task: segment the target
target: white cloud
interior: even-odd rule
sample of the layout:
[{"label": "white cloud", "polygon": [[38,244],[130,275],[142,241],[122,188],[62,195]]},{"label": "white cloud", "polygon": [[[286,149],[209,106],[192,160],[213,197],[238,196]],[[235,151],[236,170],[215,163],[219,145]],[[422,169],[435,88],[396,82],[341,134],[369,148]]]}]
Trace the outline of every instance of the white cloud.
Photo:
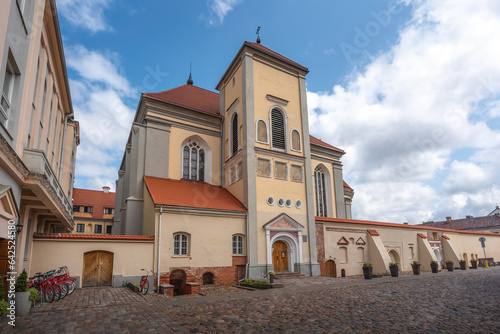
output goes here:
[{"label": "white cloud", "polygon": [[75,187],[99,189],[105,185],[110,186],[113,190],[115,185],[112,181],[117,178],[117,167],[120,163],[135,111],[126,105],[124,101],[127,97],[136,94],[125,77],[119,74],[116,54],[108,58],[105,54],[95,51],[90,51],[81,46],[73,46],[68,53],[67,60],[68,67],[78,73],[70,82],[75,113],[75,117],[80,123],[80,129],[81,143],[77,151],[76,175],[78,176]]},{"label": "white cloud", "polygon": [[110,4],[113,0],[57,0],[58,8],[59,13],[67,19],[72,25],[90,30],[93,34],[99,31],[112,30],[112,29],[106,22],[104,16],[104,10],[108,8]]},{"label": "white cloud", "polygon": [[[449,211],[477,215],[487,214],[483,207],[493,207],[496,200],[478,194],[498,188],[498,162],[491,158],[493,152],[500,152],[500,129],[485,121],[497,116],[500,96],[500,63],[495,55],[500,54],[500,36],[496,33],[500,28],[500,4],[495,1],[413,1],[412,18],[400,32],[398,42],[390,50],[377,56],[359,72],[352,73],[344,86],[335,86],[331,92],[308,92],[311,133],[347,151],[344,161],[344,175],[356,192],[353,207],[354,217],[378,220],[391,216],[394,221],[409,221],[414,224],[430,218],[442,220],[441,214]],[[379,192],[380,183],[394,184],[389,192]],[[469,147],[472,153],[464,157],[458,153]],[[371,190],[381,198],[363,193]],[[466,186],[460,183],[461,179],[473,184]],[[461,202],[456,200],[456,196],[467,199]],[[490,202],[478,203],[482,199]]]},{"label": "white cloud", "polygon": [[210,15],[207,22],[211,25],[215,25],[222,24],[225,16],[231,11],[233,10],[235,6],[242,2],[242,0],[210,0],[208,4],[210,9]]}]

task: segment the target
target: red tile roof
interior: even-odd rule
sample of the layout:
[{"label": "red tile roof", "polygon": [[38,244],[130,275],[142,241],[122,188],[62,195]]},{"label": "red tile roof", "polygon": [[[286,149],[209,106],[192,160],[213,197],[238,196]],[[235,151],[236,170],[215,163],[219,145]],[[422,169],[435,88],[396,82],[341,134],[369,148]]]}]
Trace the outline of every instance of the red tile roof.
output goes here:
[{"label": "red tile roof", "polygon": [[367,232],[371,235],[375,236],[379,236],[380,234],[375,230],[367,230]]},{"label": "red tile roof", "polygon": [[154,236],[147,236],[125,235],[113,235],[91,234],[81,234],[59,233],[34,233],[33,238],[38,239],[59,239],[88,240],[113,240],[136,241],[154,241]]},{"label": "red tile roof", "polygon": [[214,92],[203,89],[195,86],[188,85],[185,85],[168,90],[155,93],[142,93],[142,95],[183,107],[195,110],[196,111],[222,117],[219,112],[219,94]]},{"label": "red tile roof", "polygon": [[449,221],[431,222],[423,224],[423,226],[430,227],[444,228],[448,229],[465,230],[472,230],[492,228],[496,228],[500,227],[500,216],[492,215],[493,216],[473,217],[460,219],[456,219]]},{"label": "red tile roof", "polygon": [[325,142],[324,142],[317,138],[311,135],[310,136],[310,143],[314,145],[320,146],[337,151],[342,153],[346,153],[343,150],[333,146]]},{"label": "red tile roof", "polygon": [[427,237],[427,236],[421,233],[416,234],[421,238],[426,239]]},{"label": "red tile roof", "polygon": [[443,231],[456,233],[463,234],[488,235],[493,236],[500,236],[498,233],[493,233],[474,231],[456,230],[430,227],[419,225],[413,225],[393,223],[372,221],[358,220],[338,218],[320,217],[316,216],[315,219],[317,221],[339,223],[346,223],[366,225],[381,226],[390,227],[407,228],[425,230]]},{"label": "red tile roof", "polygon": [[449,240],[450,238],[447,236],[443,234],[442,237],[445,239]]},{"label": "red tile roof", "polygon": [[297,63],[266,47],[260,44],[247,41],[243,44],[259,50],[265,53],[296,67],[297,67],[307,72],[309,72],[307,68]]},{"label": "red tile roof", "polygon": [[343,187],[348,189],[353,190],[353,188],[351,188],[344,180],[343,183]]},{"label": "red tile roof", "polygon": [[159,205],[194,208],[227,211],[236,211],[243,212],[247,211],[243,204],[237,199],[227,190],[223,187],[211,185],[207,183],[182,179],[178,180],[167,179],[148,176],[144,176],[144,180],[155,205]]},{"label": "red tile roof", "polygon": [[111,192],[105,193],[104,191],[100,191],[84,189],[74,188],[73,195],[73,206],[93,206],[92,214],[92,218],[97,219],[102,219],[104,212],[104,208],[114,208],[115,202],[115,193]]}]

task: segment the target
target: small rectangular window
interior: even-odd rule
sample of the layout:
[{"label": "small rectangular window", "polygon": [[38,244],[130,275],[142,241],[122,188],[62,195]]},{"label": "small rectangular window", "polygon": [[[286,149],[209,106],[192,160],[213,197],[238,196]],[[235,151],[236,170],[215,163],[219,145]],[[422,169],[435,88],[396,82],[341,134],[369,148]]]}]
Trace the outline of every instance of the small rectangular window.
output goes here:
[{"label": "small rectangular window", "polygon": [[104,213],[107,214],[113,214],[113,209],[111,208],[104,208]]},{"label": "small rectangular window", "polygon": [[102,225],[95,225],[94,228],[94,233],[98,234],[102,234]]},{"label": "small rectangular window", "polygon": [[106,234],[111,234],[112,232],[112,225],[108,225],[107,227],[106,225]]},{"label": "small rectangular window", "polygon": [[77,224],[77,232],[79,233],[83,233],[85,229],[85,228],[84,224]]},{"label": "small rectangular window", "polygon": [[271,177],[271,163],[269,159],[257,158],[257,175],[260,176],[267,177]]},{"label": "small rectangular window", "polygon": [[92,213],[93,209],[92,211],[93,207],[91,206],[84,206],[84,208],[83,212],[90,213]]},{"label": "small rectangular window", "polygon": [[2,121],[5,125],[8,120],[11,108],[13,95],[14,86],[16,75],[10,61],[8,59],[6,68],[1,97],[0,110],[2,118]]},{"label": "small rectangular window", "polygon": [[287,180],[288,178],[288,167],[287,163],[276,161],[275,160],[274,169],[274,174],[276,179]]},{"label": "small rectangular window", "polygon": [[80,206],[74,205],[73,208],[73,212],[80,212]]}]

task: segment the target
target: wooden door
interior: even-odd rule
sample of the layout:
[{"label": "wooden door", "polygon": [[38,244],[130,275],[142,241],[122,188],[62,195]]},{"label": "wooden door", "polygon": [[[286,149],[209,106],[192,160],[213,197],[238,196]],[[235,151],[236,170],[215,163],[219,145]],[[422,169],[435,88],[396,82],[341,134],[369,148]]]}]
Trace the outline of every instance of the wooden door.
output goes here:
[{"label": "wooden door", "polygon": [[327,260],[325,264],[326,270],[326,276],[329,277],[337,277],[336,270],[336,265],[335,261],[331,260]]},{"label": "wooden door", "polygon": [[10,271],[8,267],[9,263],[8,260],[8,245],[9,239],[0,239],[0,279],[3,279],[4,283],[4,292],[6,297],[7,295],[8,287],[9,287],[7,283],[7,272],[9,272]]},{"label": "wooden door", "polygon": [[82,286],[103,286],[112,284],[113,260],[113,253],[104,251],[92,251],[84,254],[84,260],[83,277]]},{"label": "wooden door", "polygon": [[288,271],[288,257],[287,246],[285,242],[281,241],[277,241],[273,244],[273,248],[272,259],[275,272],[284,272]]}]

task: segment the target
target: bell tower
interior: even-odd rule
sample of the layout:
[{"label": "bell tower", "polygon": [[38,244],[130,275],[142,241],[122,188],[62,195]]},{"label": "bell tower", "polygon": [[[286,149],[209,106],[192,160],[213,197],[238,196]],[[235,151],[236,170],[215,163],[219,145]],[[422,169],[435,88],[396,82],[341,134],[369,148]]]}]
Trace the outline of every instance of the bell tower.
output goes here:
[{"label": "bell tower", "polygon": [[315,236],[315,221],[312,177],[305,78],[308,72],[307,68],[258,43],[245,42],[240,49],[216,87],[220,92],[220,112],[224,117],[222,146],[223,150],[223,185],[248,208],[246,247],[250,278],[262,278],[270,270],[302,273],[308,275],[319,275]]}]

